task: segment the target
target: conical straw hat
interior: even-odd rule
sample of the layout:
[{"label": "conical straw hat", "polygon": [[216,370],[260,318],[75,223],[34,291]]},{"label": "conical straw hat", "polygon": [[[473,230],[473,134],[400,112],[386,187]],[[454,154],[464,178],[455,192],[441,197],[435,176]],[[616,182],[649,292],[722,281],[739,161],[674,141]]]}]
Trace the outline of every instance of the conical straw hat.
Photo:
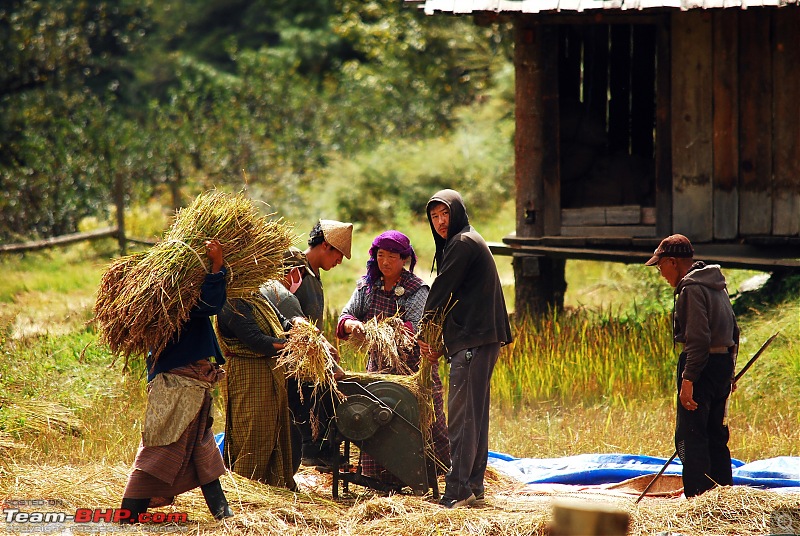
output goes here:
[{"label": "conical straw hat", "polygon": [[351,259],[351,248],[353,225],[352,223],[345,223],[333,220],[320,220],[320,227],[323,233],[324,239],[331,245],[343,254],[347,259]]}]

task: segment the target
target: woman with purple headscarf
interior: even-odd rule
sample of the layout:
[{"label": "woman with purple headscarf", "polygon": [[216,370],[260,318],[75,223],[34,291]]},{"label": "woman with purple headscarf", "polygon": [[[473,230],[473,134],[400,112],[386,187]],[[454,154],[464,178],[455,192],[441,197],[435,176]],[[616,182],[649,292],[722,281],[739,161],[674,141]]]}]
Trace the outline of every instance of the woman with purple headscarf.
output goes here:
[{"label": "woman with purple headscarf", "polygon": [[[337,338],[348,339],[352,333],[364,333],[364,323],[373,318],[386,318],[398,315],[412,333],[416,332],[424,310],[424,306],[429,292],[429,285],[412,273],[417,259],[408,237],[399,231],[389,230],[375,237],[369,252],[366,274],[360,278],[350,299],[342,311],[337,326]],[[434,409],[436,419],[432,427],[432,433],[437,470],[445,473],[450,465],[450,453],[445,416],[443,409],[443,392],[438,368],[432,368],[432,376]],[[392,484],[400,484],[399,480],[363,451],[361,455],[362,474]],[[415,346],[414,351],[404,356],[409,369],[416,372],[419,365],[419,347]],[[401,371],[382,369],[371,355],[366,367],[368,372],[389,372],[397,374]]]}]

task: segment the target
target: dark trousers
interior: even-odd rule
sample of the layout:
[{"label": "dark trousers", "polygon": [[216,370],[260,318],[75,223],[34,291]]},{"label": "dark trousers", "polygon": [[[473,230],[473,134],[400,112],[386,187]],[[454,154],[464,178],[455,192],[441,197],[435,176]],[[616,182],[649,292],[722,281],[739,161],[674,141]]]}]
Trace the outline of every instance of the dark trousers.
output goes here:
[{"label": "dark trousers", "polygon": [[[676,449],[683,464],[683,475],[684,493],[686,497],[696,496],[710,489],[716,485],[732,485],[731,455],[728,447],[729,431],[724,422],[726,404],[730,391],[734,364],[731,355],[727,354],[711,354],[704,370],[693,386],[693,397],[699,407],[693,411],[685,410],[678,399],[675,435]],[[681,353],[678,363],[677,374],[677,384],[679,393],[686,360],[686,353]]]},{"label": "dark trousers", "polygon": [[488,459],[488,449],[490,381],[500,350],[500,343],[494,343],[461,351],[451,356],[448,401],[448,432],[450,443],[452,466],[445,479],[446,485],[444,497],[459,500],[466,498],[472,493],[484,492],[484,477]]},{"label": "dark trousers", "polygon": [[[313,384],[306,382],[299,382],[291,377],[287,382],[288,401],[293,427],[291,439],[292,439],[293,466],[299,468],[301,457],[317,457],[325,447],[322,442],[327,433],[330,421],[334,414],[332,395],[328,389],[320,389],[316,396],[312,396],[313,390]],[[315,435],[312,425],[312,421],[316,421],[318,428]],[[300,390],[302,390],[302,402],[301,399]],[[310,415],[313,410],[314,418]]]}]

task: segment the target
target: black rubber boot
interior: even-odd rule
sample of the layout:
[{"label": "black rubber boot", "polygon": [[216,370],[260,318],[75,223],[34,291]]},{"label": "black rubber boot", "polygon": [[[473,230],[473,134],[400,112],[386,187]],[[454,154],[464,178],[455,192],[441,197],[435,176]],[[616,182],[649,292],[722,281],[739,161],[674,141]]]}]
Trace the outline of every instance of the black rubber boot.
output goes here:
[{"label": "black rubber boot", "polygon": [[122,509],[126,509],[130,511],[130,516],[125,520],[121,521],[121,523],[137,523],[140,514],[146,512],[151,499],[149,498],[140,499],[136,498],[123,498],[121,506]]},{"label": "black rubber boot", "polygon": [[223,519],[234,515],[228,504],[219,480],[219,479],[201,486],[201,490],[210,511],[215,519]]}]

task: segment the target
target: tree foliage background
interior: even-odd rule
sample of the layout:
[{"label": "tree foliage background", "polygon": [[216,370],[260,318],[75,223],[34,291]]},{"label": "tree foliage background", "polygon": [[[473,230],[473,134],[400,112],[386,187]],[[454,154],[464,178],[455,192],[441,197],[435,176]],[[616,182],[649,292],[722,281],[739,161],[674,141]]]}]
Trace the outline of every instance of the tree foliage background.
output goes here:
[{"label": "tree foliage background", "polygon": [[[510,151],[509,29],[501,25],[478,27],[469,19],[426,16],[397,0],[308,0],[10,0],[0,11],[0,241],[56,235],[75,231],[82,217],[101,215],[111,203],[115,184],[121,184],[128,203],[140,203],[156,196],[179,208],[187,197],[209,187],[248,188],[284,216],[324,207],[356,220],[381,222],[393,217],[384,207],[390,197],[401,200],[400,210],[417,210],[427,187],[464,179],[480,203],[489,204],[510,173]],[[502,103],[472,143],[451,135],[465,119],[476,125],[473,108],[489,96]],[[485,148],[472,155],[482,163],[476,171],[463,168],[451,143]],[[360,195],[366,200],[379,208],[364,208]],[[482,140],[500,140],[498,147]]]}]

